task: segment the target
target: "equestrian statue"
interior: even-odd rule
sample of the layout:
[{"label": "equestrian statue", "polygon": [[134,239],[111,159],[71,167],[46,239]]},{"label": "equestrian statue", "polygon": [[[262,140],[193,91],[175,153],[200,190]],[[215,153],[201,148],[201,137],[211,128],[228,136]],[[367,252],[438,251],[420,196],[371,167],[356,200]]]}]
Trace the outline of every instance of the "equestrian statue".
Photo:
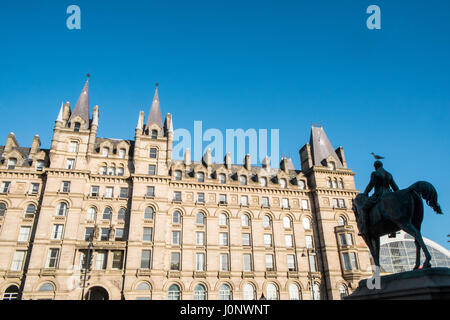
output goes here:
[{"label": "equestrian statue", "polygon": [[[357,195],[353,202],[352,208],[355,214],[360,234],[368,246],[376,266],[380,268],[380,237],[387,234],[392,235],[398,231],[403,230],[415,239],[416,253],[416,260],[414,269],[418,269],[420,264],[420,249],[422,249],[425,255],[425,260],[422,268],[431,268],[431,256],[424,242],[420,232],[424,211],[422,199],[438,214],[442,214],[442,211],[437,201],[437,193],[432,184],[424,181],[419,181],[413,184],[408,188],[400,190],[394,180],[393,176],[383,168],[382,162],[378,160],[374,164],[375,171],[372,172],[370,181],[364,192]],[[369,197],[369,193],[374,187],[374,191],[373,195]]]}]

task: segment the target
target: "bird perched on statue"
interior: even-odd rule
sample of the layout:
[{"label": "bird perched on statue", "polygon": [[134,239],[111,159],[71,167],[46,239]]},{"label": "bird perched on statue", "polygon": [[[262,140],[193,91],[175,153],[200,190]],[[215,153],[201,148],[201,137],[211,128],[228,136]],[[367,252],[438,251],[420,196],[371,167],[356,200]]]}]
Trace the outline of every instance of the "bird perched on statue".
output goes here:
[{"label": "bird perched on statue", "polygon": [[377,160],[384,159],[384,157],[379,155],[377,155],[372,152],[371,155]]}]

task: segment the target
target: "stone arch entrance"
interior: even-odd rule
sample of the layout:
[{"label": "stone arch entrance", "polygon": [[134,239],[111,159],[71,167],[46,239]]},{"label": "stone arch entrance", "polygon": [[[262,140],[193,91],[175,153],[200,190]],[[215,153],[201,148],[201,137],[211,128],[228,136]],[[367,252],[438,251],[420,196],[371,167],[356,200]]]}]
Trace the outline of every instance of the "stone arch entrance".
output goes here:
[{"label": "stone arch entrance", "polygon": [[85,296],[85,300],[109,300],[109,295],[107,291],[104,288],[99,286],[96,286],[89,289]]}]

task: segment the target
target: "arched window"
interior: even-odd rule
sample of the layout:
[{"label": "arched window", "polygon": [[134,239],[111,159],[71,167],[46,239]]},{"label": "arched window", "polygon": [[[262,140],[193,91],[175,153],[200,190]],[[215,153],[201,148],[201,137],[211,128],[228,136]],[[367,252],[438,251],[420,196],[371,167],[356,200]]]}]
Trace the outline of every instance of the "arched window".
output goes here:
[{"label": "arched window", "polygon": [[292,222],[290,217],[286,216],[283,219],[283,225],[285,229],[290,229],[292,225]]},{"label": "arched window", "polygon": [[152,159],[156,159],[157,157],[157,149],[155,148],[150,148],[149,158],[150,157]]},{"label": "arched window", "polygon": [[228,217],[225,213],[221,213],[219,216],[219,225],[222,226],[227,226],[228,224]]},{"label": "arched window", "polygon": [[143,282],[139,283],[136,289],[139,291],[150,291],[151,289],[151,285],[147,282]]},{"label": "arched window", "polygon": [[203,213],[199,212],[198,214],[197,212],[196,219],[196,224],[200,225],[204,225],[205,223],[205,217]]},{"label": "arched window", "polygon": [[345,226],[346,224],[346,219],[344,217],[340,216],[338,218],[338,226]]},{"label": "arched window", "polygon": [[327,182],[327,186],[328,188],[332,188],[332,185],[331,178],[328,178]]},{"label": "arched window", "polygon": [[51,283],[47,282],[47,283],[42,284],[39,289],[39,291],[44,292],[51,292],[55,291],[55,286]]},{"label": "arched window", "polygon": [[144,214],[144,219],[149,220],[153,220],[154,215],[154,211],[153,207],[150,207],[150,206],[146,208]]},{"label": "arched window", "polygon": [[241,222],[242,226],[247,227],[250,225],[250,219],[248,215],[247,214],[243,214],[241,217]]},{"label": "arched window", "polygon": [[310,219],[306,217],[302,218],[302,223],[305,230],[309,230],[311,227]]},{"label": "arched window", "polygon": [[285,188],[287,187],[287,183],[286,179],[280,179],[280,186],[281,188]]},{"label": "arched window", "polygon": [[107,166],[102,166],[100,169],[100,170],[99,174],[102,175],[106,175],[107,171]]},{"label": "arched window", "polygon": [[151,138],[153,139],[157,139],[158,135],[158,131],[156,130],[152,130],[151,133]]},{"label": "arched window", "polygon": [[194,291],[194,300],[206,300],[206,291],[205,287],[201,284],[199,284],[195,286]]},{"label": "arched window", "polygon": [[33,216],[36,212],[36,206],[33,204],[28,204],[30,205],[27,205],[26,209],[25,214],[26,218],[28,216]]},{"label": "arched window", "polygon": [[174,179],[178,181],[182,180],[182,171],[178,170],[174,172]]},{"label": "arched window", "polygon": [[225,184],[226,182],[226,175],[224,174],[219,174],[218,179],[220,184]]},{"label": "arched window", "polygon": [[178,211],[174,211],[172,215],[172,223],[175,224],[180,224],[181,222],[181,213]]},{"label": "arched window", "polygon": [[278,300],[278,290],[276,285],[272,283],[269,283],[267,286],[267,300]]},{"label": "arched window", "polygon": [[243,290],[243,299],[246,300],[254,300],[255,298],[255,290],[253,285],[249,283],[248,283],[244,285]]},{"label": "arched window", "polygon": [[341,284],[339,287],[339,291],[341,299],[342,299],[349,294],[348,293],[347,287]]},{"label": "arched window", "polygon": [[289,285],[289,292],[290,300],[298,300],[300,299],[299,288],[296,284],[293,283]]},{"label": "arched window", "polygon": [[247,185],[247,177],[243,175],[241,175],[240,178],[240,184],[243,185]]},{"label": "arched window", "polygon": [[341,178],[338,182],[338,188],[340,189],[344,189],[343,181]]},{"label": "arched window", "polygon": [[299,180],[298,185],[299,183],[299,188],[303,190],[304,188],[305,190],[306,184],[304,180]]},{"label": "arched window", "polygon": [[74,132],[79,132],[80,130],[81,124],[79,122],[75,122],[74,125]]},{"label": "arched window", "polygon": [[123,176],[124,174],[124,168],[123,167],[119,167],[118,169],[117,167],[117,175],[119,176]]},{"label": "arched window", "polygon": [[231,291],[230,286],[226,284],[222,284],[219,289],[219,300],[231,300]]},{"label": "arched window", "polygon": [[126,214],[126,209],[124,208],[120,208],[118,212],[118,220],[122,220],[121,221],[125,220]]},{"label": "arched window", "polygon": [[119,158],[120,158],[124,159],[126,156],[126,149],[122,148],[119,150]]},{"label": "arched window", "polygon": [[97,211],[95,207],[90,207],[89,209],[88,207],[87,215],[87,219],[90,220],[95,220],[96,218]]},{"label": "arched window", "polygon": [[315,300],[320,300],[320,288],[318,284],[316,283],[314,283],[312,287],[312,299]]},{"label": "arched window", "polygon": [[204,177],[205,177],[203,172],[198,172],[197,175],[197,181],[200,182],[204,182]]},{"label": "arched window", "polygon": [[61,202],[58,206],[57,209],[57,213],[55,213],[59,216],[66,216],[67,211],[67,207],[68,207],[66,203],[65,202]]},{"label": "arched window", "polygon": [[0,217],[3,217],[6,213],[7,209],[6,204],[2,203],[0,203]]},{"label": "arched window", "polygon": [[110,150],[108,147],[103,147],[102,150],[102,156],[107,157],[108,157]]},{"label": "arched window", "polygon": [[10,285],[6,290],[3,295],[3,300],[16,300],[18,299],[19,289],[17,285]]},{"label": "arched window", "polygon": [[112,215],[112,211],[111,208],[107,207],[106,207],[103,212],[102,219],[105,220],[110,220]]},{"label": "arched window", "polygon": [[115,168],[116,167],[109,167],[107,171],[107,175],[109,175],[114,176],[116,171]]},{"label": "arched window", "polygon": [[259,180],[260,184],[260,186],[265,187],[267,186],[267,178],[263,177],[262,176]]},{"label": "arched window", "polygon": [[333,179],[332,182],[332,188],[336,189],[337,187],[337,183],[336,179]]},{"label": "arched window", "polygon": [[168,300],[180,300],[181,298],[181,293],[179,285],[173,284],[169,287],[168,294]]},{"label": "arched window", "polygon": [[265,228],[269,228],[271,225],[271,220],[270,216],[266,215],[264,215],[263,218],[263,227]]}]

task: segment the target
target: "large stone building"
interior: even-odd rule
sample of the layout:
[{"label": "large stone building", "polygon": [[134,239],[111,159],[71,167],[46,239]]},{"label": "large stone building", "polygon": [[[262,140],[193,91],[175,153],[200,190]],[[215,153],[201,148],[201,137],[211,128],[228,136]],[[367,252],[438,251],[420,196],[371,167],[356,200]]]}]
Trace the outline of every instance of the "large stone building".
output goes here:
[{"label": "large stone building", "polygon": [[260,299],[263,295],[268,299],[339,299],[356,287],[358,280],[371,275],[368,250],[357,232],[355,219],[351,209],[351,202],[356,193],[353,173],[347,166],[343,148],[333,149],[322,127],[313,125],[310,142],[300,149],[301,170],[294,169],[291,159],[282,158],[279,168],[272,168],[267,157],[261,167],[252,166],[248,155],[241,166],[232,164],[230,154],[226,156],[223,164],[212,163],[210,151],[206,152],[201,162],[193,162],[188,150],[183,160],[172,160],[173,128],[171,114],[167,114],[163,125],[157,88],[147,121],[142,110],[139,115],[134,140],[119,140],[96,137],[99,124],[99,107],[94,107],[90,118],[88,80],[74,109],[67,103],[62,107],[56,120],[50,149],[41,149],[39,135],[34,137],[30,148],[20,147],[13,133],[8,135],[5,146],[0,146],[0,293],[4,299],[170,299]]}]

